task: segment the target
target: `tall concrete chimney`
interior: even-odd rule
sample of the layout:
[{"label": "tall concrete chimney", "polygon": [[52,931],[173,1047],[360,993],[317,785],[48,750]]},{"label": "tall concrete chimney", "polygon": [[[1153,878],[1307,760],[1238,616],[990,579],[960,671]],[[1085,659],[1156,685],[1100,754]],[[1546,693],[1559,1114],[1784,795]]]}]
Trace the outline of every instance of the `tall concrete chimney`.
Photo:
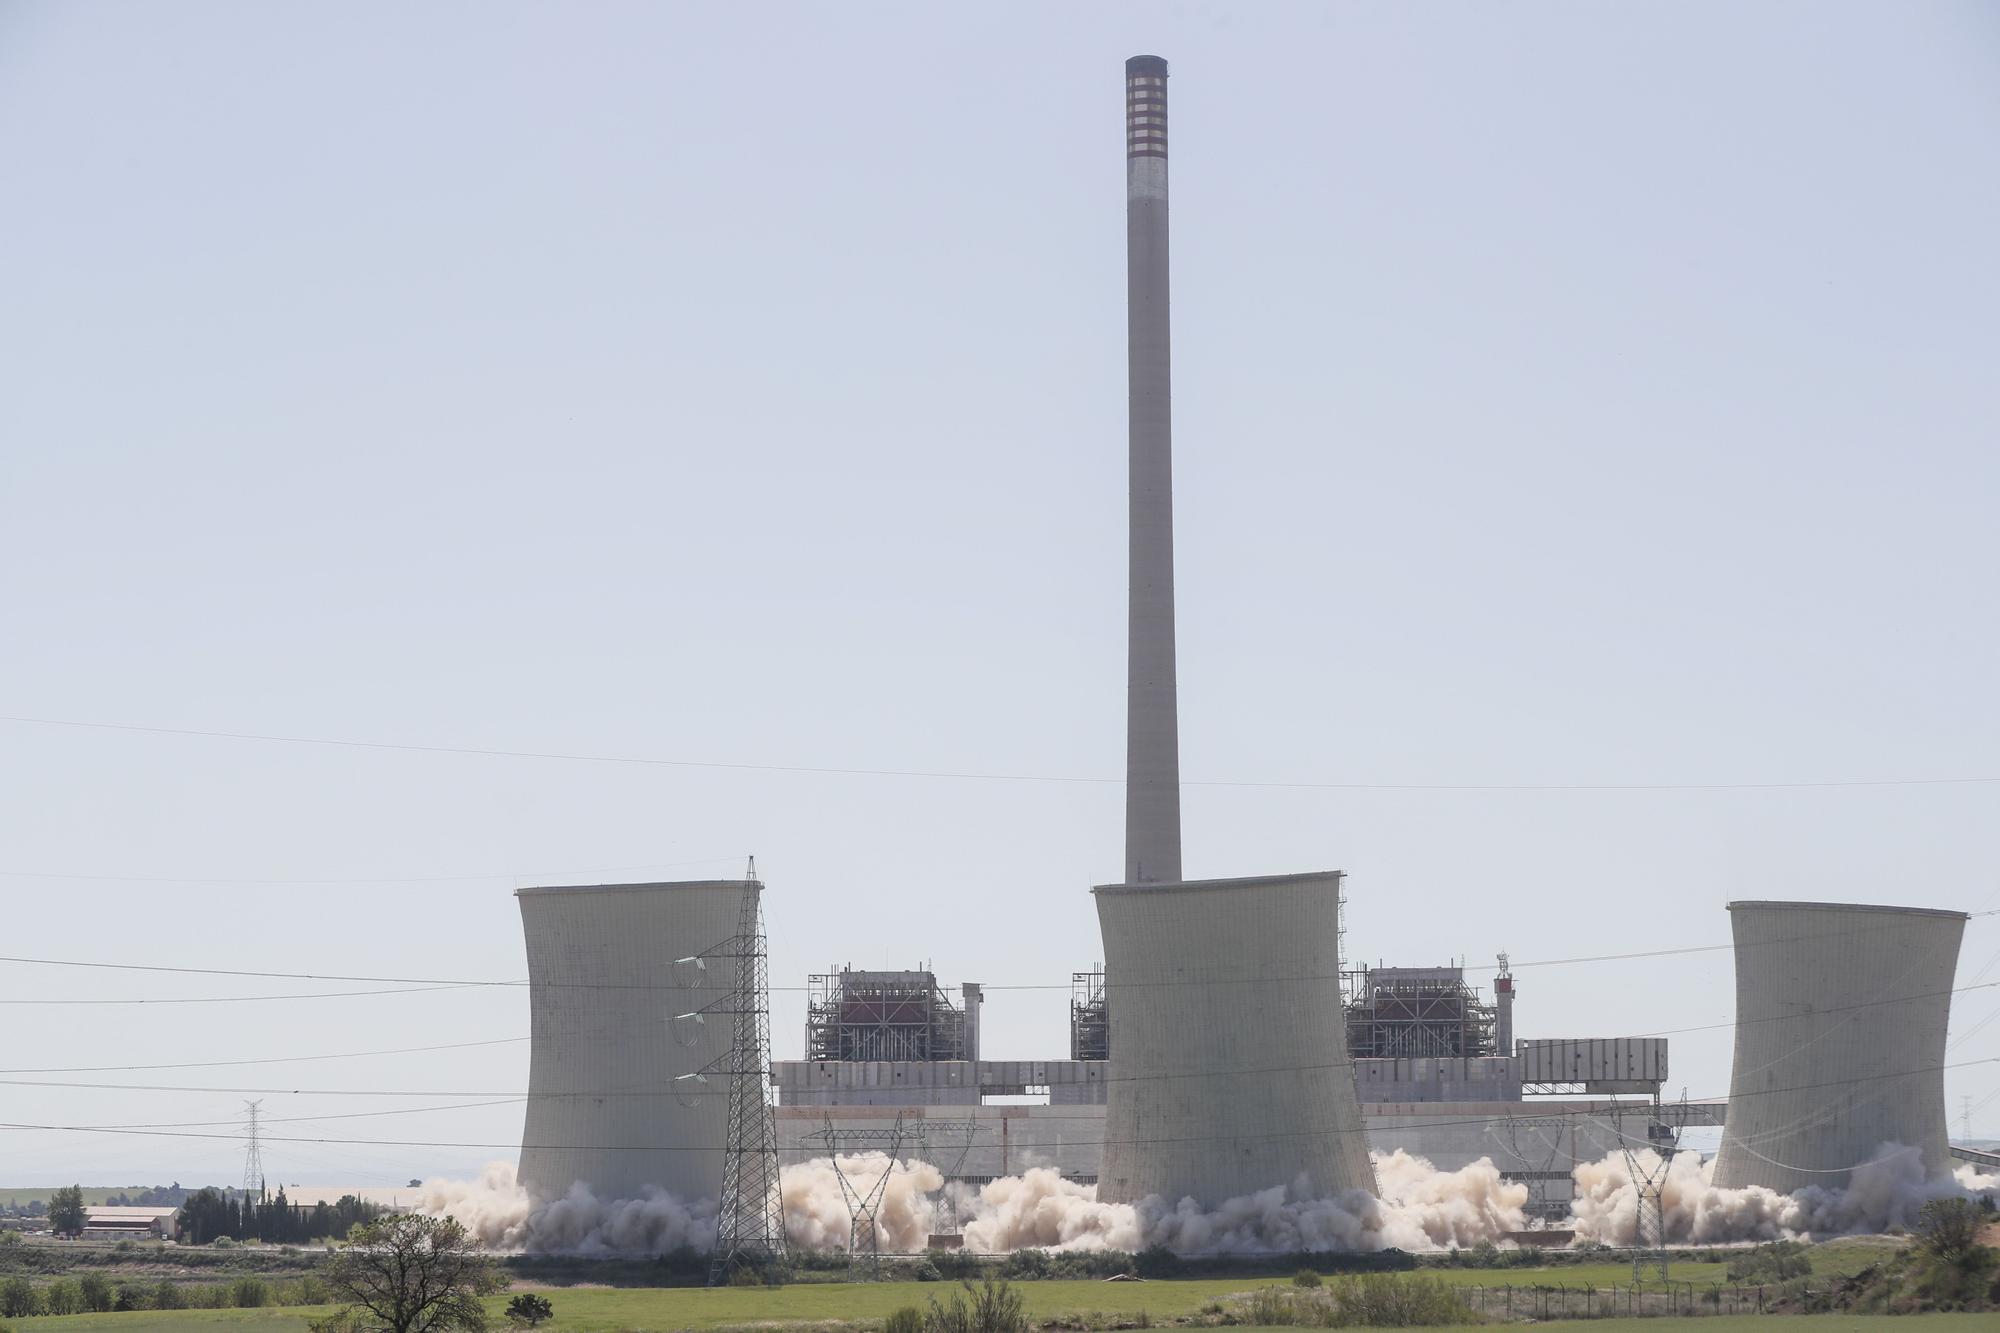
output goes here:
[{"label": "tall concrete chimney", "polygon": [[1126,883],[1177,882],[1182,878],[1178,746],[1172,508],[1167,121],[1167,63],[1158,56],[1136,56],[1126,61],[1129,426],[1128,729],[1126,832]]}]

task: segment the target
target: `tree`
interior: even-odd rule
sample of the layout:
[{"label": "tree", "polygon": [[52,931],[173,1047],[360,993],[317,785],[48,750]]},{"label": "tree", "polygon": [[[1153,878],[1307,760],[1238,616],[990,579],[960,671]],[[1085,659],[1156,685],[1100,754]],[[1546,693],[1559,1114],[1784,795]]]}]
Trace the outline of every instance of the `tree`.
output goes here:
[{"label": "tree", "polygon": [[1959,1260],[1979,1248],[1979,1236],[1985,1221],[1970,1200],[1959,1198],[1929,1200],[1920,1210],[1915,1228],[1918,1243],[1924,1249],[1942,1259]]},{"label": "tree", "polygon": [[59,1235],[76,1235],[82,1232],[85,1221],[84,1205],[80,1185],[56,1189],[50,1199],[48,1212],[52,1230]]},{"label": "tree", "polygon": [[448,1329],[482,1330],[486,1323],[479,1297],[503,1290],[508,1281],[480,1251],[479,1243],[454,1219],[401,1214],[355,1225],[347,1247],[326,1266],[325,1279],[363,1327],[390,1333],[416,1333]]},{"label": "tree", "polygon": [[518,1326],[532,1328],[552,1317],[553,1313],[552,1303],[546,1298],[532,1293],[522,1293],[514,1297],[505,1309],[509,1320]]},{"label": "tree", "polygon": [[0,1283],[0,1315],[11,1318],[22,1317],[31,1317],[41,1313],[41,1303],[39,1295],[32,1283],[23,1277],[11,1277]]},{"label": "tree", "polygon": [[93,1313],[107,1313],[113,1311],[116,1297],[108,1280],[99,1274],[88,1274],[80,1280],[80,1298],[84,1310]]}]

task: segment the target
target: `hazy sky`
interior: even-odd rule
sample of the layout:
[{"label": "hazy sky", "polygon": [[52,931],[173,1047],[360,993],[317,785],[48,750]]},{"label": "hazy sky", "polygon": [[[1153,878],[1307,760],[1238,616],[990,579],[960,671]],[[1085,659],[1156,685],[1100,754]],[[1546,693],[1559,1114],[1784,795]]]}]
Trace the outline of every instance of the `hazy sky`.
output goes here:
[{"label": "hazy sky", "polygon": [[[1176,422],[1184,773],[1208,782],[1675,785],[2000,777],[2000,626],[1993,613],[2000,485],[2000,11],[1988,5],[1700,5],[0,5],[0,714],[145,726],[740,763],[1110,778],[1122,771],[1124,596],[1123,58],[1156,51],[1174,68]],[[523,977],[517,883],[765,872],[775,983],[849,961],[986,981],[989,1055],[1065,1055],[1067,974],[1100,956],[1089,886],[1121,871],[1117,785],[843,776],[416,754],[85,730],[0,722],[0,954],[384,976]],[[1187,790],[1190,875],[1347,869],[1354,956],[1410,963],[1554,959],[1727,942],[1726,901],[1770,896],[1996,908],[1996,783],[1717,791]],[[18,1001],[265,995],[345,986],[1,965],[0,1048],[8,1070],[317,1055],[524,1036],[525,993],[494,989],[249,1003],[42,1006]],[[325,1116],[510,1097],[525,1086],[525,1043],[445,1053],[241,1068],[2,1076],[213,1088],[159,1092],[0,1087],[0,1121],[92,1125],[233,1120],[253,1087],[270,1117]],[[1613,1036],[1729,1021],[1728,953],[1518,970],[1522,1036]],[[2,1132],[0,1184],[235,1179],[233,1141]],[[271,1143],[273,1180],[387,1184],[512,1152]],[[310,1136],[518,1143],[519,1105],[285,1125]],[[1727,1091],[1729,1030],[1675,1036],[1673,1090]],[[2000,980],[1999,917],[1970,925],[1958,982]],[[800,1054],[803,995],[775,995],[776,1053]],[[1951,1099],[2000,1095],[1998,1062],[1951,1073]],[[2000,1061],[2000,1024],[1966,1036],[1949,1058]],[[2000,1009],[1988,990],[1960,997],[1955,1033]]]}]

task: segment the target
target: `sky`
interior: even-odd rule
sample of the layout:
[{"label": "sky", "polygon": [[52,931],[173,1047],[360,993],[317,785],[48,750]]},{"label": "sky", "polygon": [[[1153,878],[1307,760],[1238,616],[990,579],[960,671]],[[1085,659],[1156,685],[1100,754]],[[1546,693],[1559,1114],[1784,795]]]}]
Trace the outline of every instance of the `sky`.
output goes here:
[{"label": "sky", "polygon": [[[1178,604],[1187,874],[1346,870],[1350,955],[1373,963],[1516,962],[1520,1036],[1675,1035],[1670,1092],[1728,1089],[1731,955],[1541,966],[1536,962],[1728,943],[1729,900],[1792,898],[2000,908],[2000,624],[1992,613],[2000,403],[2000,11],[1976,4],[426,5],[0,6],[0,954],[15,958],[352,975],[517,981],[525,975],[515,886],[738,874],[752,853],[767,884],[776,1055],[799,1056],[809,972],[919,964],[988,986],[983,1042],[994,1059],[1065,1055],[1068,975],[1101,957],[1090,887],[1121,872],[1125,461],[1122,60],[1156,52],[1172,63]],[[238,1180],[242,1101],[263,1096],[272,1180],[387,1185],[513,1156],[526,1077],[526,992],[511,986],[219,1002],[395,987],[69,968],[0,961],[0,1122],[180,1126],[215,1139],[0,1129],[0,1185]],[[1958,998],[1949,1092],[2000,1136],[1999,989]],[[192,731],[773,767],[1013,775],[912,777],[448,754],[191,736]],[[489,1042],[473,1049],[288,1064],[140,1071],[129,1067]],[[1969,924],[1957,984],[2000,980],[2000,917]],[[491,1148],[285,1142],[306,1137],[447,1141]]]}]

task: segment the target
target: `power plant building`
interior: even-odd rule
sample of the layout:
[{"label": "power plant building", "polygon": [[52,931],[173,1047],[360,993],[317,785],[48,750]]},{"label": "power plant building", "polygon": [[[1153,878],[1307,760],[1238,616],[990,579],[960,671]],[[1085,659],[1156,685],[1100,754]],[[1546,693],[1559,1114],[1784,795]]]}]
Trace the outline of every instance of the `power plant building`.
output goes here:
[{"label": "power plant building", "polygon": [[1763,1186],[1787,1194],[1807,1186],[1844,1187],[1851,1172],[1891,1144],[1919,1153],[1927,1177],[1949,1171],[1943,1069],[1950,1000],[1966,914],[1955,911],[1831,903],[1748,901],[1730,904],[1735,951],[1737,1010],[1728,1120],[1715,1168],[1715,1183],[1726,1187]]},{"label": "power plant building", "polygon": [[727,1088],[702,1074],[731,1049],[734,1015],[726,1012],[736,981],[735,942],[748,902],[753,905],[762,888],[755,880],[524,888],[517,891],[528,960],[531,1047],[529,1089],[519,1177],[537,1203],[560,1198],[579,1182],[602,1200],[643,1198],[655,1188],[692,1202],[719,1198],[728,1125]]}]

